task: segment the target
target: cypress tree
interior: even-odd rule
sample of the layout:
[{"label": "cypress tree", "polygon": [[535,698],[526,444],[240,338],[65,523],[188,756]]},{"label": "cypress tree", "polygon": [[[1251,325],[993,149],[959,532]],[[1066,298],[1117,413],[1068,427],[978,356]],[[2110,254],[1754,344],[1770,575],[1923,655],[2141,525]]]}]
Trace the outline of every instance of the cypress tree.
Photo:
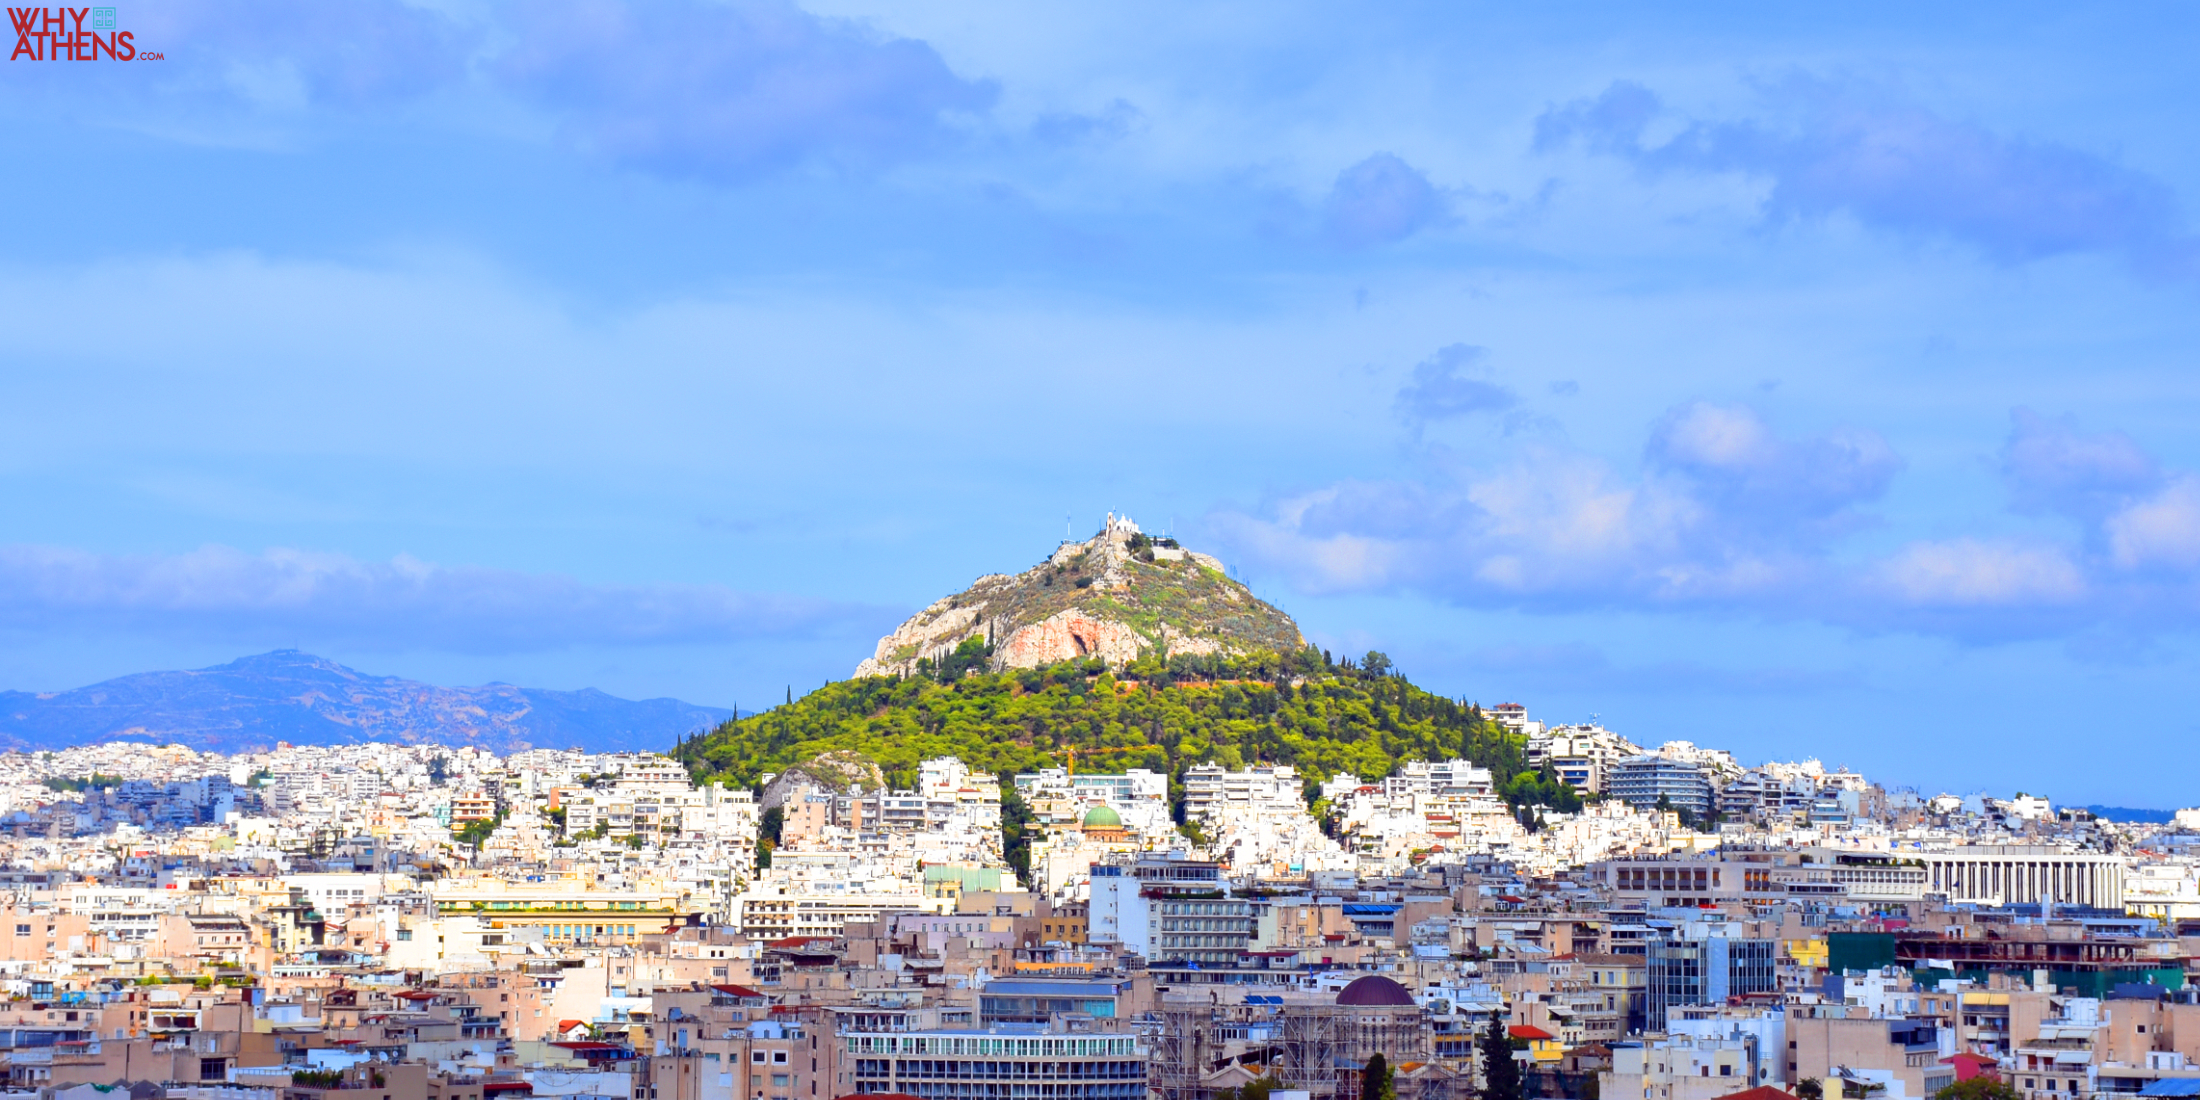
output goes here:
[{"label": "cypress tree", "polygon": [[1483,1056],[1485,1084],[1481,1094],[1481,1100],[1525,1100],[1520,1066],[1513,1058],[1513,1051],[1501,1013],[1494,1013],[1481,1044],[1481,1052]]},{"label": "cypress tree", "polygon": [[1393,1075],[1384,1055],[1378,1051],[1372,1055],[1364,1067],[1361,1091],[1361,1100],[1396,1100]]}]

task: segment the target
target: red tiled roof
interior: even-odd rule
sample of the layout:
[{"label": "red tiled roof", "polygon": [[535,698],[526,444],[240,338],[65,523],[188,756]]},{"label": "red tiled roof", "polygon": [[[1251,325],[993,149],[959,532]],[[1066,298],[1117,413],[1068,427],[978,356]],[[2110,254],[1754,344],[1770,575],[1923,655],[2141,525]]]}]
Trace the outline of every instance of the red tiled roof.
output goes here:
[{"label": "red tiled roof", "polygon": [[1720,1100],[1796,1100],[1795,1095],[1773,1086],[1759,1086],[1721,1097]]}]

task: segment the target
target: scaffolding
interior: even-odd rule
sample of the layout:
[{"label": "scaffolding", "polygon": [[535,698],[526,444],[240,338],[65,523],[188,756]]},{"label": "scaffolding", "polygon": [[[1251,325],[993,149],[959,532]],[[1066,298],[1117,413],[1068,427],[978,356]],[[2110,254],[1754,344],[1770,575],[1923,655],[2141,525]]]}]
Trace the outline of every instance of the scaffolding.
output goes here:
[{"label": "scaffolding", "polygon": [[1300,1005],[1285,1007],[1282,1022],[1282,1066],[1287,1088],[1307,1089],[1314,1098],[1338,1096],[1340,1061],[1350,1057],[1341,1039],[1350,1010],[1333,1006]]},{"label": "scaffolding", "polygon": [[1149,1086],[1164,1100],[1208,1100],[1201,1081],[1209,1065],[1219,1054],[1217,1009],[1205,1006],[1168,1006],[1161,1013],[1161,1028],[1152,1045],[1153,1054],[1149,1063]]},{"label": "scaffolding", "polygon": [[1149,1085],[1162,1100],[1213,1100],[1210,1076],[1234,1064],[1257,1065],[1261,1074],[1276,1077],[1281,1088],[1307,1090],[1311,1100],[1338,1100],[1349,1091],[1348,1075],[1356,1074],[1370,1056],[1380,1051],[1392,1064],[1428,1060],[1428,1031],[1417,1008],[1402,1006],[1363,1007],[1313,1003],[1245,1004],[1165,1004],[1159,1013],[1159,1031],[1153,1041]]}]

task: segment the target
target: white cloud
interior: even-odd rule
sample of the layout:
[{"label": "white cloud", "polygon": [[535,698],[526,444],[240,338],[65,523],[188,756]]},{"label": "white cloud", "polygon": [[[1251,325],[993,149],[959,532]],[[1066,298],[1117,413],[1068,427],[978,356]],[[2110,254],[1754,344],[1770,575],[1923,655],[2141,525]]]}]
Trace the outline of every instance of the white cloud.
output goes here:
[{"label": "white cloud", "polygon": [[1341,172],[1324,204],[1324,226],[1329,239],[1340,248],[1359,248],[1400,241],[1444,215],[1446,201],[1424,174],[1391,153],[1376,153]]},{"label": "white cloud", "polygon": [[1670,409],[1651,425],[1640,471],[1630,474],[1595,456],[1540,443],[1514,448],[1506,464],[1488,467],[1435,467],[1423,479],[1341,482],[1274,502],[1264,511],[1212,517],[1235,551],[1316,591],[1414,591],[1466,605],[1557,612],[1603,607],[1700,610],[1814,620],[1873,630],[1912,630],[1978,641],[2070,633],[2104,625],[2149,631],[2190,627],[2200,592],[2200,475],[2161,474],[2151,458],[2120,434],[2087,436],[2020,410],[2002,465],[2016,487],[2082,523],[2079,538],[1961,535],[1909,541],[1888,554],[1858,558],[1843,552],[1852,534],[1877,522],[1864,508],[1884,492],[1902,461],[1878,435],[1853,428],[1788,438],[1750,407],[1690,403]]},{"label": "white cloud", "polygon": [[1945,118],[1884,89],[1851,80],[1827,80],[1799,74],[1758,86],[1765,110],[1760,118],[1689,122],[1662,144],[1645,141],[1666,113],[1657,95],[1637,83],[1617,81],[1599,97],[1552,108],[1538,120],[1537,146],[1547,152],[1578,143],[1592,152],[1622,158],[1645,173],[1736,173],[1770,182],[1764,212],[1776,218],[1823,218],[1840,214],[1889,233],[1964,241],[2001,263],[2019,263],[2077,251],[2121,255],[2144,272],[2189,277],[2194,273],[2195,242],[2180,216],[2174,191],[2161,180],[2085,150],[1997,133],[1974,123]]},{"label": "white cloud", "polygon": [[1763,466],[1777,460],[1779,447],[1761,418],[1747,408],[1718,406],[1698,401],[1679,409],[1667,420],[1658,442],[1669,459],[1702,467],[1739,470]]},{"label": "white cloud", "polygon": [[1694,492],[1685,478],[1651,478],[1629,483],[1601,459],[1533,443],[1516,450],[1516,460],[1495,470],[1454,470],[1423,482],[1348,481],[1273,502],[1265,516],[1240,512],[1220,513],[1209,520],[1236,552],[1290,574],[1306,589],[1322,591],[1410,588],[1469,602],[1561,606],[1637,601],[1664,603],[1722,600],[1792,582],[1806,565],[1791,554],[1764,551],[1720,534],[1733,522]]},{"label": "white cloud", "polygon": [[714,642],[807,632],[861,615],[865,610],[818,600],[740,592],[714,584],[598,585],[563,576],[466,566],[443,566],[402,555],[384,563],[283,548],[253,554],[215,545],[181,554],[116,556],[53,547],[16,545],[0,547],[0,621],[19,628],[175,630],[275,644],[336,642],[469,652],[539,651],[573,645]]},{"label": "white cloud", "polygon": [[2082,518],[2097,518],[2133,494],[2156,488],[2162,476],[2158,465],[2132,438],[2120,432],[2083,434],[2070,419],[2053,420],[2021,406],[2012,411],[2012,430],[2001,456],[2001,472],[2021,507],[2061,512]]},{"label": "white cloud", "polygon": [[1924,608],[1965,607],[2019,607],[2073,603],[2087,598],[2090,588],[2082,570],[2059,548],[1962,538],[1909,544],[1878,567],[1877,577],[1901,602]]},{"label": "white cloud", "polygon": [[2106,519],[2104,527],[2111,556],[2117,565],[2128,570],[2161,567],[2184,570],[2200,567],[2200,479],[2188,474],[2171,481],[2158,492],[2133,502]]}]

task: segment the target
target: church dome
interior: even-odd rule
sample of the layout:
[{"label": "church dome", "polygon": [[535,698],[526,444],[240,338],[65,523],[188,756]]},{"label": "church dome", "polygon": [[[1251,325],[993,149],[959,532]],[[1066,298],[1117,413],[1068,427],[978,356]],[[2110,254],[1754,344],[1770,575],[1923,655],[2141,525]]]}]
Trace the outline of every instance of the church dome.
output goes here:
[{"label": "church dome", "polygon": [[1409,992],[1401,985],[1392,979],[1378,975],[1370,975],[1354,980],[1338,993],[1335,1004],[1342,1006],[1411,1006],[1415,1003]]},{"label": "church dome", "polygon": [[1089,811],[1082,822],[1084,828],[1122,828],[1122,822],[1118,813],[1110,807],[1103,805]]}]

